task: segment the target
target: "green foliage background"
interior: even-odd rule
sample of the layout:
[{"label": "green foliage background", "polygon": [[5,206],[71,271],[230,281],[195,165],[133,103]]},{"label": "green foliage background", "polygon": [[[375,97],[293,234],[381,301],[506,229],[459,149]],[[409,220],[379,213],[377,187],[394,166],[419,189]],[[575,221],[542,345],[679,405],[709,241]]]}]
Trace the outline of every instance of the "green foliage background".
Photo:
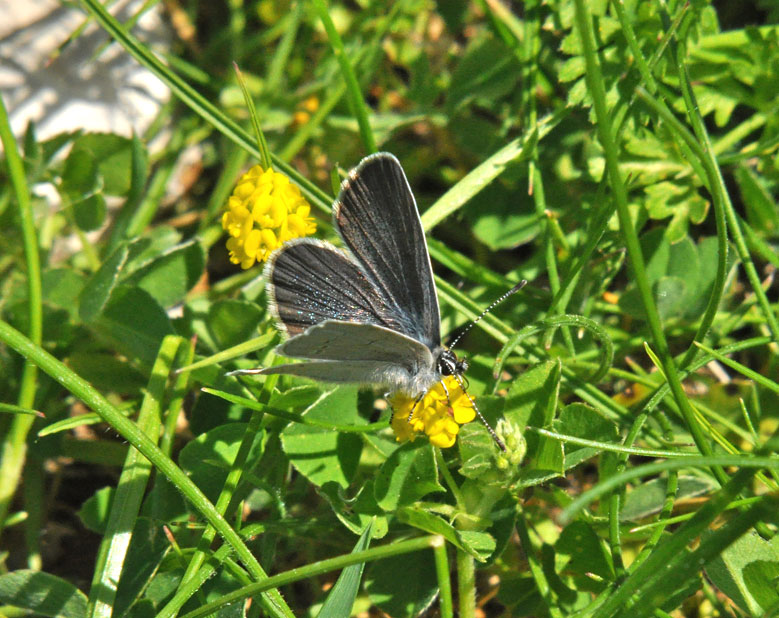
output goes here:
[{"label": "green foliage background", "polygon": [[[121,47],[166,82],[174,94],[146,134],[132,137],[76,131],[41,141],[32,125],[16,144],[0,107],[4,160],[0,190],[0,353],[2,360],[0,518],[5,528],[0,604],[45,616],[246,614],[280,616],[413,615],[508,616],[763,616],[779,612],[777,345],[778,185],[779,11],[772,2],[740,3],[557,0],[508,4],[493,1],[228,2],[175,5],[178,40],[165,56],[157,55],[93,0],[81,7]],[[464,426],[456,447],[441,453],[423,440],[397,445],[374,392],[280,379],[235,379],[227,370],[273,364],[278,337],[268,313],[260,266],[239,273],[227,260],[219,213],[239,174],[260,157],[232,61],[242,69],[276,168],[296,181],[316,211],[320,237],[334,239],[329,213],[336,176],[376,149],[393,152],[402,162],[419,203],[437,278],[444,332],[453,332],[521,278],[531,283],[478,324],[459,347],[471,359],[470,387],[486,417],[528,450],[521,464],[498,452],[481,425]],[[185,144],[205,153],[201,173],[173,205],[163,200]],[[54,557],[41,542],[63,525],[71,541]],[[29,191],[36,183],[52,184],[62,201],[58,209]],[[162,132],[171,133],[161,150],[147,147]],[[53,251],[67,237],[78,250]]]}]

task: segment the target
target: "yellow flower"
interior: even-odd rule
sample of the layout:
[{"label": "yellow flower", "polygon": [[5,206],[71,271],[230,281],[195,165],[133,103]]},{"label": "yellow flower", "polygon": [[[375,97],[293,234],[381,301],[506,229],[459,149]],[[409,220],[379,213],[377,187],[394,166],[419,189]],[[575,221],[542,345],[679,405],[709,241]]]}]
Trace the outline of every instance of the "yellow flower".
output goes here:
[{"label": "yellow flower", "polygon": [[471,401],[454,376],[443,377],[446,388],[440,381],[429,390],[414,408],[415,398],[402,394],[395,394],[389,400],[394,410],[391,425],[399,442],[415,439],[418,433],[425,432],[431,443],[442,448],[447,448],[453,445],[461,425],[473,420],[476,414]]},{"label": "yellow flower", "polygon": [[290,182],[288,177],[271,169],[265,170],[259,165],[255,165],[241,177],[228,201],[222,219],[222,227],[231,237],[226,241],[231,262],[247,270],[257,262],[264,262],[275,249],[288,240],[311,235],[316,231],[316,223],[310,215],[310,206],[296,185]]}]

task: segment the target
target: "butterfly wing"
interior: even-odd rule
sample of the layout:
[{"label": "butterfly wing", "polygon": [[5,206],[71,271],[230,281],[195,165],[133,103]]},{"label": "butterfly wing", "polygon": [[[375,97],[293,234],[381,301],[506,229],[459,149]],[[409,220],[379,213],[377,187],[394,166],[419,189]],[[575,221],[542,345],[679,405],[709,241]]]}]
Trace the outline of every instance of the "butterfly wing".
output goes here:
[{"label": "butterfly wing", "polygon": [[429,376],[434,364],[432,354],[426,345],[402,333],[398,315],[394,306],[385,302],[360,268],[342,252],[327,243],[308,239],[290,242],[273,255],[266,269],[271,310],[284,330],[293,337],[279,347],[279,352],[286,356],[320,362],[276,366],[262,370],[261,373],[285,373],[334,382],[376,383],[407,391],[416,390],[415,381],[420,376]]},{"label": "butterfly wing", "polygon": [[438,378],[433,369],[433,359],[429,349],[422,343],[387,328],[371,324],[327,320],[290,339],[279,347],[279,353],[286,356],[307,359],[307,362],[275,366],[260,370],[262,374],[283,373],[331,382],[346,382],[384,385],[392,389],[415,394],[425,391]]},{"label": "butterfly wing", "polygon": [[369,363],[354,361],[313,361],[282,365],[265,368],[258,372],[263,375],[276,374],[293,375],[326,382],[339,383],[367,383],[374,384],[381,383],[385,374],[393,366],[386,363],[375,362]]},{"label": "butterfly wing", "polygon": [[302,239],[289,242],[271,256],[265,271],[270,299],[270,308],[280,327],[291,336],[299,335],[312,326],[327,319],[380,325],[395,330],[399,322],[392,309],[374,289],[372,284],[356,264],[331,244],[313,239]]},{"label": "butterfly wing", "polygon": [[329,360],[386,362],[408,367],[410,371],[417,370],[416,363],[421,358],[425,365],[432,365],[432,355],[427,347],[413,339],[390,329],[372,324],[328,320],[311,327],[304,333],[290,339],[278,348],[279,353],[287,356],[312,360]]},{"label": "butterfly wing", "polygon": [[432,350],[440,346],[440,316],[430,260],[417,206],[404,172],[398,160],[390,153],[380,153],[364,158],[343,183],[333,208],[336,227],[375,290],[387,313],[392,313],[395,324],[392,328],[424,344]]},{"label": "butterfly wing", "polygon": [[333,208],[336,227],[354,257],[353,261],[328,243],[307,239],[293,241],[274,253],[266,268],[271,309],[281,326],[292,337],[278,349],[281,354],[309,361],[263,369],[260,374],[283,373],[332,382],[378,383],[409,393],[424,392],[438,378],[433,353],[440,344],[440,317],[430,261],[416,204],[401,166],[393,155],[381,153],[365,158],[343,183],[339,197]]}]

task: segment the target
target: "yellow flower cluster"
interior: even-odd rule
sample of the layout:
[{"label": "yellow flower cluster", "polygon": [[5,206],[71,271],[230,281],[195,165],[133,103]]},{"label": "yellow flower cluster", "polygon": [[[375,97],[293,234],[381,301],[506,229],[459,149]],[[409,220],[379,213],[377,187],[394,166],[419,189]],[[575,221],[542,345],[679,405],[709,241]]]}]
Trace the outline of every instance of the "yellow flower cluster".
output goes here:
[{"label": "yellow flower cluster", "polygon": [[433,445],[443,448],[451,447],[454,443],[461,425],[473,420],[476,414],[471,401],[453,375],[443,378],[446,388],[439,382],[429,390],[416,406],[410,419],[409,418],[415,399],[403,394],[395,394],[389,399],[394,411],[391,426],[396,435],[397,441],[414,440],[418,433],[424,432]]},{"label": "yellow flower cluster", "polygon": [[260,165],[255,165],[241,177],[227,203],[221,226],[230,234],[227,244],[231,262],[247,270],[257,262],[264,262],[274,250],[290,239],[312,235],[316,230],[316,223],[310,215],[310,205],[302,195],[299,188],[285,175],[270,169],[264,171]]}]

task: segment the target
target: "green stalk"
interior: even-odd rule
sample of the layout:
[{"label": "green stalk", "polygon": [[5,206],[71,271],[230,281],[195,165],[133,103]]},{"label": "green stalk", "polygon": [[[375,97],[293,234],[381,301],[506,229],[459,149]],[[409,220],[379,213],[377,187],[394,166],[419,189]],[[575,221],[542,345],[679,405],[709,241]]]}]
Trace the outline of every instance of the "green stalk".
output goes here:
[{"label": "green stalk", "polygon": [[460,618],[475,618],[476,602],[476,590],[475,565],[473,556],[458,548],[456,551],[457,575],[459,602],[459,614]]},{"label": "green stalk", "polygon": [[[695,517],[688,522],[661,548],[655,550],[658,560],[649,559],[631,575],[630,586],[620,590],[602,607],[599,615],[604,618],[616,615],[608,611],[623,609],[621,616],[644,616],[656,601],[669,591],[669,581],[677,586],[695,577],[701,577],[698,573],[705,565],[758,523],[771,518],[779,505],[775,497],[768,495],[739,514],[733,519],[707,536],[694,551],[685,551],[686,545],[703,532],[710,524],[714,517],[724,509],[726,496],[734,492],[722,492],[723,496],[718,496],[699,511],[701,518]],[[748,477],[749,470],[741,470],[733,479]],[[734,483],[737,492],[740,488]]]},{"label": "green stalk", "polygon": [[271,577],[264,582],[255,583],[233,591],[221,597],[217,600],[204,605],[196,610],[182,616],[181,618],[196,618],[214,613],[219,609],[253,596],[268,589],[315,577],[335,570],[339,570],[351,565],[378,560],[425,549],[435,548],[442,538],[438,535],[429,536],[394,542],[390,544],[367,550],[352,553],[298,567]]},{"label": "green stalk", "polygon": [[302,126],[298,130],[283,147],[278,155],[280,159],[286,162],[292,159],[302,148],[306,142],[321,125],[335,106],[336,106],[346,91],[346,85],[342,82],[332,90],[307,122]]},{"label": "green stalk", "polygon": [[520,507],[515,526],[520,540],[520,544],[527,560],[530,573],[534,580],[539,594],[544,602],[551,618],[562,618],[562,614],[556,604],[553,591],[549,584],[540,561],[537,556],[531,541],[524,511]]},{"label": "green stalk", "polygon": [[450,573],[447,554],[446,543],[443,537],[439,537],[437,542],[434,546],[434,557],[440,594],[440,613],[442,618],[453,618],[453,606]]},{"label": "green stalk", "polygon": [[641,465],[612,476],[602,481],[592,488],[585,491],[564,508],[559,517],[560,524],[567,525],[582,510],[595,500],[619,487],[636,480],[669,471],[687,468],[705,468],[713,465],[722,466],[733,466],[751,470],[764,468],[769,469],[779,469],[779,459],[765,456],[739,455],[715,455],[710,457],[687,455],[660,462]]},{"label": "green stalk", "polygon": [[658,89],[650,67],[646,61],[641,50],[630,21],[625,13],[624,0],[612,0],[611,3],[616,12],[621,25],[622,32],[632,52],[634,61],[643,81],[647,86],[650,92],[655,93]]},{"label": "green stalk", "polygon": [[[697,351],[693,343],[703,340],[717,313],[718,308],[725,282],[727,246],[727,228],[733,236],[740,236],[740,229],[722,177],[704,127],[698,127],[703,131],[706,139],[699,139],[692,135],[663,103],[641,88],[637,88],[636,94],[646,105],[660,116],[686,144],[696,157],[702,162],[705,172],[705,178],[710,189],[714,206],[718,243],[719,260],[714,284],[708,305],[692,343],[681,362],[680,366],[685,367],[694,357]],[[752,262],[748,250],[743,246],[744,254]],[[690,114],[690,118],[699,117],[699,114]],[[694,101],[690,99],[687,105],[694,105]],[[757,287],[762,291],[758,278]],[[739,256],[743,258],[739,250]]]},{"label": "green stalk", "polygon": [[[0,340],[21,355],[35,364],[98,414],[172,482],[200,513],[234,549],[237,556],[256,581],[266,580],[267,576],[257,560],[237,533],[218,512],[208,499],[186,474],[152,442],[136,424],[126,418],[91,385],[68,367],[5,322],[0,320]],[[293,615],[278,591],[271,591],[262,597],[263,605],[267,612],[274,616],[284,616],[288,618]]]},{"label": "green stalk", "polygon": [[[258,406],[254,408],[240,445],[217,501],[216,508],[219,513],[229,517],[235,509],[235,492],[242,479],[252,447],[256,442],[265,413],[264,406]],[[217,531],[213,526],[208,526],[204,531],[179,585],[179,589],[192,578],[204,563]],[[260,403],[268,402],[279,376],[269,376],[264,382],[260,396]],[[157,618],[165,618],[161,613]],[[182,604],[188,599],[182,598]],[[176,610],[181,609],[179,604]]]},{"label": "green stalk", "polygon": [[[110,618],[116,601],[117,585],[120,579],[132,538],[132,533],[152,472],[152,464],[135,449],[129,449],[113,497],[104,535],[99,549],[91,586],[86,616],[96,618]],[[183,341],[179,336],[169,335],[164,338],[155,361],[136,423],[139,429],[147,435],[152,443],[156,444],[160,431],[162,401],[165,395],[167,382],[177,350]]]},{"label": "green stalk", "polygon": [[[603,147],[607,170],[617,208],[618,216],[633,275],[642,300],[649,328],[671,391],[697,447],[703,455],[712,456],[712,448],[695,416],[694,411],[684,392],[676,366],[671,355],[647,276],[645,264],[637,234],[629,213],[626,188],[619,169],[619,154],[606,102],[606,95],[599,63],[596,56],[592,20],[583,0],[575,0],[576,24],[582,40],[586,67],[586,78],[593,101],[599,139]],[[727,476],[720,467],[713,466],[712,471],[721,484],[727,483]]]},{"label": "green stalk", "polygon": [[[615,573],[615,579],[616,583],[621,583],[624,579],[626,571],[622,551],[620,523],[620,511],[622,495],[622,491],[616,491],[611,494],[608,503],[608,518],[609,522],[608,531],[608,541]],[[619,472],[620,465],[616,468]],[[625,468],[624,463],[620,467]]]},{"label": "green stalk", "polygon": [[[542,172],[538,165],[538,149],[534,148],[528,168],[529,182],[529,191],[532,195],[538,221],[543,227],[544,257],[551,291],[554,297],[559,293],[561,285],[554,243],[552,218],[547,212]],[[539,18],[538,10],[534,10],[525,21],[523,54],[523,82],[528,85],[524,90],[528,98],[526,126],[531,127],[536,125],[538,118],[535,94],[536,72],[537,67]],[[564,342],[571,356],[575,356],[574,344],[569,329],[563,326],[562,333]],[[545,346],[549,348],[555,331],[550,330],[545,339]],[[553,316],[564,313],[559,307],[553,307],[549,311]]]},{"label": "green stalk", "polygon": [[[718,217],[717,228],[724,227],[726,218],[732,239],[745,271],[773,337],[775,343],[779,343],[779,322],[762,288],[761,282],[744,239],[739,221],[729,197],[712,145],[691,86],[688,70],[684,63],[685,49],[684,45],[678,44],[675,55],[677,68],[688,115],[697,139],[701,143],[704,154],[702,161],[710,174],[714,176],[714,183],[711,187],[716,204],[721,206],[715,210],[715,216],[724,218],[721,222]],[[720,262],[725,262],[726,243],[719,242]],[[715,312],[719,301],[719,296],[715,302],[710,303],[711,313]],[[691,347],[688,356],[693,357],[696,351]],[[696,341],[701,341],[696,334]]]},{"label": "green stalk", "polygon": [[324,0],[313,0],[314,6],[323,24],[335,56],[339,64],[347,89],[347,99],[352,113],[357,120],[362,141],[367,153],[373,153],[377,151],[377,145],[369,121],[368,109],[353,69],[346,54],[342,41],[328,12],[327,6]]},{"label": "green stalk", "polygon": [[234,61],[233,65],[237,80],[239,84],[246,104],[248,108],[250,117],[257,141],[258,149],[261,155],[260,162],[263,170],[267,170],[271,169],[271,156],[263,131],[262,131],[259,119],[253,99],[249,91],[238,65]]},{"label": "green stalk", "polygon": [[[149,49],[130,33],[110,15],[98,0],[83,0],[84,5],[97,22],[141,64],[147,68],[169,87],[175,95],[198,115],[227,138],[246,150],[259,161],[261,154],[254,144],[252,137],[219,109],[208,101],[193,88],[161,62]],[[298,184],[309,202],[326,212],[330,211],[331,200],[322,190],[292,167],[284,162],[276,156],[271,155],[274,165]]]},{"label": "green stalk", "polygon": [[[29,337],[35,345],[40,345],[42,338],[42,302],[40,264],[36,230],[24,167],[10,125],[6,108],[3,99],[0,94],[0,140],[3,144],[10,181],[17,202],[27,270]],[[13,417],[8,435],[4,438],[0,460],[0,535],[3,529],[10,504],[20,481],[27,451],[27,436],[35,420],[34,415],[18,414]],[[27,360],[24,366],[17,403],[22,408],[33,408],[37,385],[37,366]]]}]

